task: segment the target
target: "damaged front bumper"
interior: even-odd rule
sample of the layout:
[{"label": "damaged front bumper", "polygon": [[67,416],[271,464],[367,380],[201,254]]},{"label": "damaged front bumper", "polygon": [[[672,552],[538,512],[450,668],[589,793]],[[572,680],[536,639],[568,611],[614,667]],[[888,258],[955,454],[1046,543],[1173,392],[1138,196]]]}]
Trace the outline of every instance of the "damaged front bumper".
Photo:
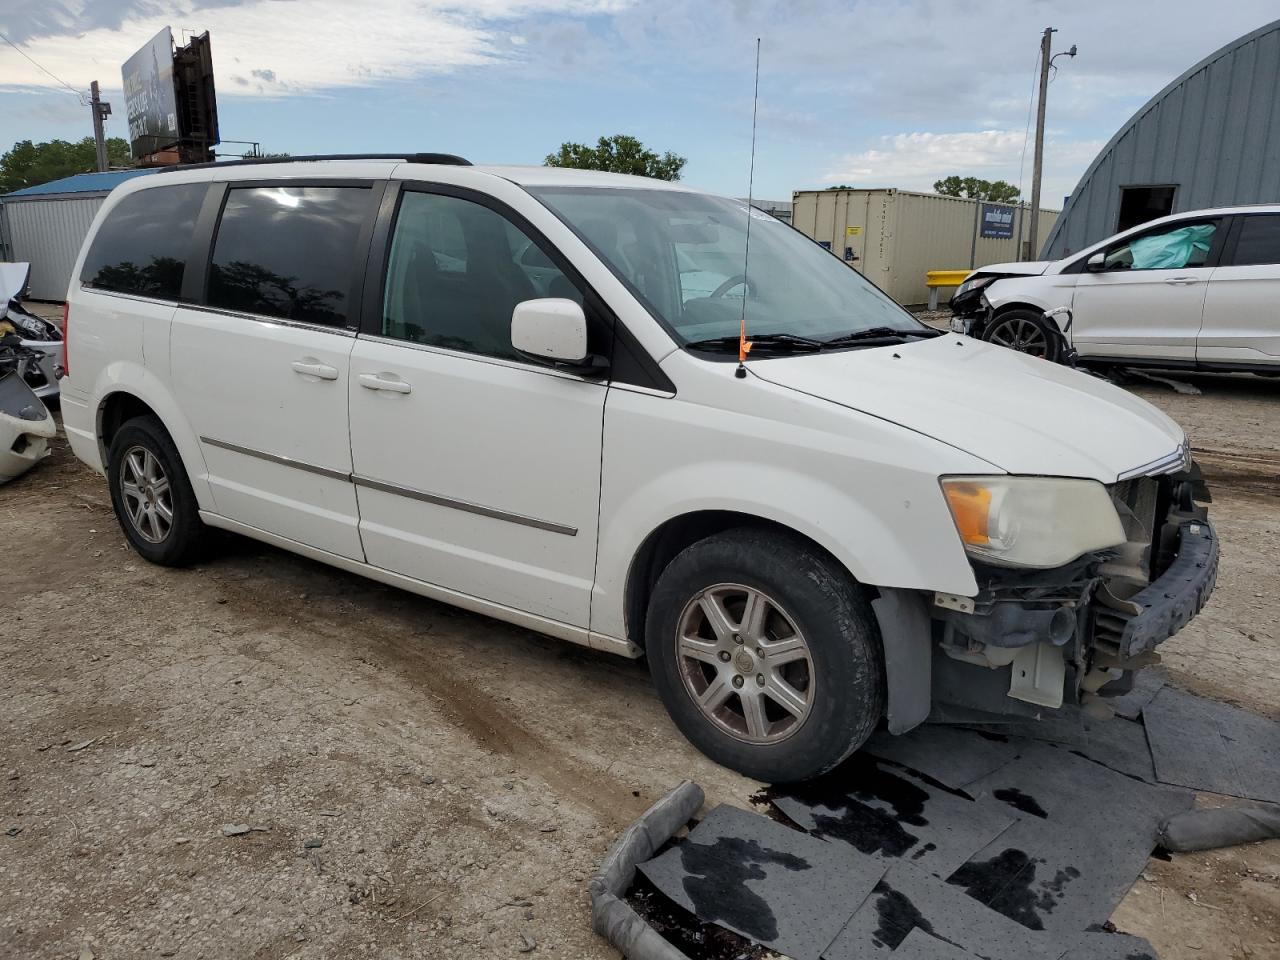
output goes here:
[{"label": "damaged front bumper", "polygon": [[974,565],[980,589],[974,598],[935,594],[931,608],[934,642],[932,700],[986,713],[1035,715],[1038,711],[1127,691],[1135,670],[1160,660],[1154,649],[1185,626],[1204,607],[1216,583],[1220,542],[1203,506],[1194,503],[1194,493],[1205,489],[1194,464],[1190,471],[1168,476],[1142,478],[1112,485],[1112,494],[1130,541],[1112,550],[1089,554],[1054,570],[1023,570]]}]

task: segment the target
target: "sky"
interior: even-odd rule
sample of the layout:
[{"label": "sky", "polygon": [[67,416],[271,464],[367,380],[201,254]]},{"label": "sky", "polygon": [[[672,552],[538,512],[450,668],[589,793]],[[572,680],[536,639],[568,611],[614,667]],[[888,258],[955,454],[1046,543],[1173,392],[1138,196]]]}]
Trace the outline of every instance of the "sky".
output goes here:
[{"label": "sky", "polygon": [[761,39],[754,196],[788,200],[792,191],[840,184],[925,190],[947,174],[1009,180],[1030,193],[1031,153],[1027,133],[1040,33],[1055,26],[1054,52],[1077,45],[1078,57],[1059,57],[1049,90],[1043,199],[1046,207],[1058,208],[1094,156],[1131,114],[1186,68],[1231,40],[1277,18],[1276,0],[1230,0],[1207,9],[1201,0],[943,0],[368,0],[0,0],[0,32],[49,74],[0,41],[0,150],[19,140],[77,139],[92,133],[90,113],[75,94],[97,78],[114,111],[106,133],[128,137],[119,67],[160,29],[171,25],[175,39],[210,30],[222,137],[294,154],[411,151],[454,152],[477,162],[538,164],[561,144],[624,132],[689,159],[682,179],[714,193],[746,195],[750,156],[755,39]]}]

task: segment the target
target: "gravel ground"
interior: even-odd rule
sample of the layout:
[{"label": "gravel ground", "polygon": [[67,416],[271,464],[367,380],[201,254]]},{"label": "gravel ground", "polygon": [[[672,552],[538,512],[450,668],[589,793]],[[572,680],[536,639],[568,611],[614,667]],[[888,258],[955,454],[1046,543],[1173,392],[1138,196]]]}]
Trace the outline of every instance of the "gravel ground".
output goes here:
[{"label": "gravel ground", "polygon": [[[682,740],[665,715],[642,665],[577,648],[368,582],[249,541],[227,538],[209,562],[181,572],[147,565],[123,546],[103,482],[78,464],[61,441],[52,460],[0,491],[5,603],[0,629],[0,899],[0,957],[346,958],[616,957],[591,931],[584,881],[619,830],[682,777],[704,784],[709,801],[747,805],[758,785],[709,763]],[[1275,594],[1276,539],[1280,529],[1280,382],[1244,377],[1204,378],[1195,398],[1152,384],[1135,389],[1182,421],[1204,456],[1225,551],[1218,589],[1204,615],[1163,647],[1167,675],[1177,684],[1275,717],[1280,715],[1280,603]],[[1150,938],[1165,960],[1280,957],[1280,841],[1154,861],[1113,917],[1118,928]]]}]

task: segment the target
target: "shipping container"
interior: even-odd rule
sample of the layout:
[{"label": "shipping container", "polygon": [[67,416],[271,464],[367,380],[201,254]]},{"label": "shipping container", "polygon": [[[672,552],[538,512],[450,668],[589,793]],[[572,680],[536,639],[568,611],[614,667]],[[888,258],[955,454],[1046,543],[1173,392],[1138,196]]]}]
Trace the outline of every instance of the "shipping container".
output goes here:
[{"label": "shipping container", "polygon": [[[793,193],[792,225],[842,258],[901,303],[914,307],[927,303],[926,272],[933,270],[962,270],[993,263],[1019,260],[1020,236],[1026,248],[1024,217],[1029,213],[1029,205],[1014,206],[889,188],[809,191]],[[1039,249],[1055,223],[1059,211],[1041,209],[1037,239],[1030,249]]]}]

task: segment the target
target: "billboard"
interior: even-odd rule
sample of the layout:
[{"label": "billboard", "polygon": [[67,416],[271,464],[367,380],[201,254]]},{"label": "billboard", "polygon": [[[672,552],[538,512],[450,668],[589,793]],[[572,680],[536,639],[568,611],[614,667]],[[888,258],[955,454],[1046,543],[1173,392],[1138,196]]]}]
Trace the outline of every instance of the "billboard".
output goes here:
[{"label": "billboard", "polygon": [[981,206],[980,237],[991,239],[1009,239],[1013,238],[1015,208],[1001,204],[983,203]]},{"label": "billboard", "polygon": [[213,160],[212,147],[220,142],[209,32],[192,37],[186,46],[177,48],[173,57],[174,82],[178,97],[178,121],[184,162],[201,162]]},{"label": "billboard", "polygon": [[175,87],[171,30],[167,26],[125,62],[122,69],[123,84],[132,153],[136,159],[156,153],[174,145],[180,140],[177,99]]}]

